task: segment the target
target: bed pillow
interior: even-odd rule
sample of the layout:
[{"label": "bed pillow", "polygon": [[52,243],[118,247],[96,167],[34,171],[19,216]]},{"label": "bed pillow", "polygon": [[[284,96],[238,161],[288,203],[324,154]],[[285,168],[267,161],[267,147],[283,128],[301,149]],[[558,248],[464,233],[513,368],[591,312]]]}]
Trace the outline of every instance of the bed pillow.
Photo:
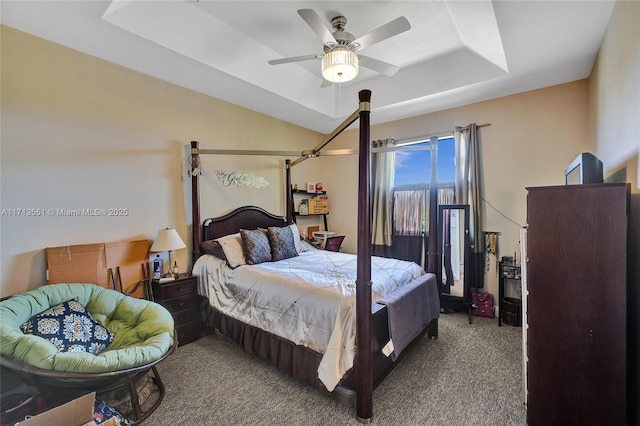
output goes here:
[{"label": "bed pillow", "polygon": [[261,229],[255,230],[241,230],[240,234],[242,239],[244,256],[247,264],[252,265],[258,264],[272,260],[271,249],[267,235],[267,232]]},{"label": "bed pillow", "polygon": [[206,254],[212,255],[223,260],[227,260],[226,259],[224,252],[221,245],[218,241],[214,240],[206,240],[201,243],[200,247],[202,251]]},{"label": "bed pillow", "polygon": [[224,255],[224,259],[226,260],[228,265],[232,268],[247,264],[243,251],[243,244],[240,232],[215,239],[220,245]]},{"label": "bed pillow", "polygon": [[302,252],[306,252],[318,249],[315,247],[306,240],[302,240],[304,241],[301,241]]},{"label": "bed pillow", "polygon": [[61,352],[86,352],[97,355],[105,349],[112,342],[114,335],[98,322],[92,316],[78,300],[74,298],[50,308],[33,317],[20,326],[23,333],[36,335],[49,341]]},{"label": "bed pillow", "polygon": [[297,226],[295,223],[288,226],[289,230],[290,229],[293,236],[293,240],[295,247],[296,251],[298,254],[302,252],[303,251],[301,243],[301,237]]},{"label": "bed pillow", "polygon": [[274,261],[282,260],[298,256],[298,252],[295,245],[293,234],[291,229],[288,225],[287,227],[269,227],[267,231],[267,235],[271,249],[271,260]]}]

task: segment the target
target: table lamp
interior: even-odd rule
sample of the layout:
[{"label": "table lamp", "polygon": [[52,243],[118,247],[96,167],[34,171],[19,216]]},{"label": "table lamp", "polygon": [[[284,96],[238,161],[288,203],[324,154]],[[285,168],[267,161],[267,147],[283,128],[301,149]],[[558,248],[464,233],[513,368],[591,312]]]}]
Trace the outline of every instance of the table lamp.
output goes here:
[{"label": "table lamp", "polygon": [[[174,228],[167,228],[159,230],[157,236],[150,249],[151,252],[162,252],[167,251],[169,255],[169,272],[172,268],[171,255],[171,251],[185,248],[186,246],[182,239]],[[170,276],[170,273],[166,274]]]}]

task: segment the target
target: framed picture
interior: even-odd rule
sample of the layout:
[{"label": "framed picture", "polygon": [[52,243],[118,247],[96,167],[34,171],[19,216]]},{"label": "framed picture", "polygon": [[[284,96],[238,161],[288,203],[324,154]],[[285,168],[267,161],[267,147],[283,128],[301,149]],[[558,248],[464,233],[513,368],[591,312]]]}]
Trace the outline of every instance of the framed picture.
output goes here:
[{"label": "framed picture", "polygon": [[306,192],[309,193],[316,193],[316,183],[314,182],[307,182],[307,187]]}]

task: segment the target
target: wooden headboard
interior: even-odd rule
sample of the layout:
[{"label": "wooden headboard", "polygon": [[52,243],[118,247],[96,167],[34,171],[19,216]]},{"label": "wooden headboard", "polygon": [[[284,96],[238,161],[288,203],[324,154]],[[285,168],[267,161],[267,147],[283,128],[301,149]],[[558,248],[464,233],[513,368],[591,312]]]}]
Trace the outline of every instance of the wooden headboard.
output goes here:
[{"label": "wooden headboard", "polygon": [[229,213],[219,217],[204,220],[203,224],[202,241],[210,240],[238,232],[242,229],[246,229],[251,230],[259,228],[267,228],[271,226],[276,226],[280,227],[288,225],[286,217],[274,215],[259,207],[255,206],[244,206],[235,209]]}]

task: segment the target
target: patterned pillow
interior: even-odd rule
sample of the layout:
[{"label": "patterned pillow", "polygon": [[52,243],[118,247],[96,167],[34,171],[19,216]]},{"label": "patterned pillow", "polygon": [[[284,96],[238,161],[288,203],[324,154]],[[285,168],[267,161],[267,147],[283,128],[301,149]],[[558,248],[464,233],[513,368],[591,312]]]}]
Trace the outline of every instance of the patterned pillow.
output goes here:
[{"label": "patterned pillow", "polygon": [[298,256],[298,252],[295,245],[292,231],[290,227],[269,227],[267,233],[268,238],[271,248],[271,257],[272,261],[282,260]]},{"label": "patterned pillow", "polygon": [[240,232],[243,244],[243,250],[247,265],[248,264],[256,264],[271,261],[271,249],[267,235],[267,233],[263,230],[259,229],[257,230],[242,230]]},{"label": "patterned pillow", "polygon": [[61,352],[86,352],[96,355],[103,351],[113,341],[114,335],[96,321],[80,302],[76,299],[71,299],[40,313],[21,325],[22,331],[26,334],[31,334],[42,337],[50,342]]}]

